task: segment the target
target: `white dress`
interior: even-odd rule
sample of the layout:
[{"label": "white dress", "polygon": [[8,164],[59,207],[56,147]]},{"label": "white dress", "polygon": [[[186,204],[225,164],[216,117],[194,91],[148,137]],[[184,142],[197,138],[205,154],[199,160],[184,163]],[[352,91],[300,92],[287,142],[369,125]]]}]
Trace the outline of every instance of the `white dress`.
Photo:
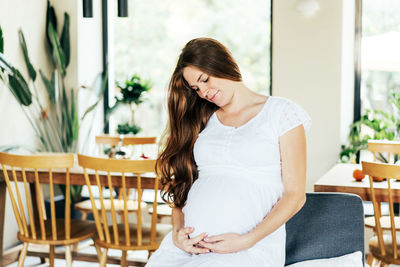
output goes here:
[{"label": "white dress", "polygon": [[[205,232],[210,236],[233,232],[242,234],[250,231],[260,223],[280,198],[283,192],[279,143],[279,137],[288,131],[302,124],[308,129],[311,121],[306,112],[298,105],[292,101],[281,97],[274,97],[270,96],[259,113],[248,122],[237,128],[224,125],[219,121],[215,112],[211,117],[206,127],[199,135],[194,147],[194,156],[199,172],[199,176],[190,189],[186,204],[182,210],[184,214],[185,226],[194,227],[193,237]],[[146,266],[150,267],[157,266],[182,266],[233,267],[237,266],[272,267],[284,266],[285,260],[285,224],[260,241],[250,249],[228,254],[211,253],[196,255],[191,255],[176,247],[173,243],[171,232],[164,238],[159,248],[152,256]]]}]

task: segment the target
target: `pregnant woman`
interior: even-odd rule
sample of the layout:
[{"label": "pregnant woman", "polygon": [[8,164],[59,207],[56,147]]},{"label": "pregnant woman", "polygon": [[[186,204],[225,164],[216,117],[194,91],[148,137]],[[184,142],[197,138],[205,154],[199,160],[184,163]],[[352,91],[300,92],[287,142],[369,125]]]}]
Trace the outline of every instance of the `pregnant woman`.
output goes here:
[{"label": "pregnant woman", "polygon": [[232,267],[236,266],[273,267],[285,266],[285,224],[305,203],[306,151],[305,129],[310,125],[310,118],[300,106],[285,98],[261,95],[250,90],[244,84],[237,64],[228,50],[218,41],[208,38],[199,38],[190,41],[183,49],[169,84],[168,106],[169,112],[169,125],[166,143],[158,160],[158,166],[162,181],[165,200],[173,206],[172,221],[174,230],[166,236],[158,249],[149,260],[147,266],[211,266],[216,267],[223,266]]}]

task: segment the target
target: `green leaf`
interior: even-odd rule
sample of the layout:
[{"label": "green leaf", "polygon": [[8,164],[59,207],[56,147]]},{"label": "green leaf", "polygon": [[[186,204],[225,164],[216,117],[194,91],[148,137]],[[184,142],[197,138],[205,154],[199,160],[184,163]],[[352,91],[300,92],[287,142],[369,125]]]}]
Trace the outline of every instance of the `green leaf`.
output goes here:
[{"label": "green leaf", "polygon": [[68,67],[68,66],[70,62],[70,36],[69,27],[70,29],[69,22],[69,15],[66,13],[64,13],[64,25],[63,27],[60,41],[62,49],[64,53],[65,57],[65,68]]},{"label": "green leaf", "polygon": [[102,81],[99,92],[98,97],[99,97],[97,101],[86,110],[81,118],[82,121],[86,116],[88,114],[95,109],[97,105],[101,102],[102,99],[108,83],[108,72],[106,71],[102,80]]},{"label": "green leaf", "polygon": [[75,102],[76,98],[76,96],[73,89],[72,91],[71,89],[71,109],[72,127],[72,140],[75,141],[78,139],[79,131],[79,123],[77,107]]},{"label": "green leaf", "polygon": [[67,97],[65,88],[62,88],[61,104],[62,119],[62,123],[64,128],[65,138],[65,142],[68,148],[71,148],[72,142],[73,142],[72,137],[72,120],[71,115],[69,111],[70,105],[68,102],[68,98]]},{"label": "green leaf", "polygon": [[4,53],[4,43],[3,34],[1,26],[0,27],[0,53]]},{"label": "green leaf", "polygon": [[52,49],[52,44],[49,31],[49,24],[52,24],[54,29],[57,29],[57,19],[54,8],[55,7],[51,6],[49,1],[47,1],[46,21],[46,37],[49,45]]},{"label": "green leaf", "polygon": [[32,95],[30,90],[25,80],[21,74],[17,69],[13,69],[13,71],[14,75],[9,75],[9,88],[18,101],[21,105],[29,106],[32,102]]},{"label": "green leaf", "polygon": [[3,53],[0,53],[0,68],[8,72],[10,75],[14,75],[13,69],[14,69],[13,65],[9,62],[8,61],[5,57]]},{"label": "green leaf", "polygon": [[44,84],[48,94],[49,98],[51,102],[51,103],[55,104],[55,90],[54,83],[47,79],[41,70],[39,70],[40,75],[43,83]]},{"label": "green leaf", "polygon": [[53,48],[52,54],[53,56],[53,62],[54,64],[60,72],[63,78],[64,77],[66,73],[65,68],[65,56],[61,47],[61,45],[59,41],[58,35],[54,28],[51,22],[48,26],[49,35]]},{"label": "green leaf", "polygon": [[30,61],[26,44],[23,32],[21,31],[23,30],[19,30],[18,35],[19,33],[19,39],[20,43],[23,53],[25,62],[29,75],[34,82],[36,80],[36,76],[37,74],[33,66]]}]

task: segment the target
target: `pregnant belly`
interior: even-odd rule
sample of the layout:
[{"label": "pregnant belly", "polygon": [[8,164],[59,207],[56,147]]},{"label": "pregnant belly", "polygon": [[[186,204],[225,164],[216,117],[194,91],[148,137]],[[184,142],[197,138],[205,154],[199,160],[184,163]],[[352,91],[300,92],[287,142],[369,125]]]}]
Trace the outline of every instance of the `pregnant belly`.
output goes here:
[{"label": "pregnant belly", "polygon": [[183,210],[186,227],[194,227],[194,232],[190,235],[193,237],[204,232],[208,233],[210,236],[225,233],[233,232],[241,234],[246,233],[253,229],[267,214],[278,199],[280,192],[274,192],[270,190],[265,186],[247,182],[242,179],[217,178],[213,177],[202,177],[195,182],[189,192],[186,204]]}]

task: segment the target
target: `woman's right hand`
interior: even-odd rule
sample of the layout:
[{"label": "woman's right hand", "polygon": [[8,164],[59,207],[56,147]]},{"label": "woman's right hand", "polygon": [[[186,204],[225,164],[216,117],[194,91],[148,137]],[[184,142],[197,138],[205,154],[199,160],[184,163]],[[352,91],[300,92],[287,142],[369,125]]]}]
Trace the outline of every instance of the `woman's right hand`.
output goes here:
[{"label": "woman's right hand", "polygon": [[209,249],[201,247],[198,247],[197,244],[206,237],[207,237],[207,233],[203,233],[195,237],[191,238],[189,238],[189,234],[193,232],[195,228],[191,227],[186,227],[180,229],[173,232],[173,234],[172,238],[175,245],[176,246],[186,252],[190,254],[201,254],[210,253]]}]

